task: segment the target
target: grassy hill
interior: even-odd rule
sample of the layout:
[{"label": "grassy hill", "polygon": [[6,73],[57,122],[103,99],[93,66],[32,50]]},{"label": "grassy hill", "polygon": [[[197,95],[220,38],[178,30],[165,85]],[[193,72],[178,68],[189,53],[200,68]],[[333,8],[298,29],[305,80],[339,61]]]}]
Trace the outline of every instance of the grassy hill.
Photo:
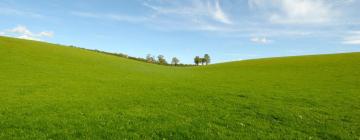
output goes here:
[{"label": "grassy hill", "polygon": [[211,65],[206,67],[172,67],[149,64],[132,60],[74,48],[39,42],[0,37],[0,139],[117,139],[121,138],[134,139],[237,139],[258,138],[276,139],[280,138],[289,139],[360,139],[360,53],[274,58],[243,61]]}]

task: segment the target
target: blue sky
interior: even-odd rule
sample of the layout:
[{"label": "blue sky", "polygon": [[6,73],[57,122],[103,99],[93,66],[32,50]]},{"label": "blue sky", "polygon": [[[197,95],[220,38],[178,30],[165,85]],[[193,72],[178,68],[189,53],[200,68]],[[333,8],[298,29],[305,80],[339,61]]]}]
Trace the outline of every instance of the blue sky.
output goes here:
[{"label": "blue sky", "polygon": [[30,0],[0,0],[0,35],[44,41],[112,52],[119,52],[138,57],[144,57],[148,54],[156,55],[163,54],[168,60],[176,55],[182,63],[192,63],[194,56],[208,53],[212,58],[212,62],[220,62],[267,57],[297,55],[332,53],[351,52],[360,52],[360,0]]}]

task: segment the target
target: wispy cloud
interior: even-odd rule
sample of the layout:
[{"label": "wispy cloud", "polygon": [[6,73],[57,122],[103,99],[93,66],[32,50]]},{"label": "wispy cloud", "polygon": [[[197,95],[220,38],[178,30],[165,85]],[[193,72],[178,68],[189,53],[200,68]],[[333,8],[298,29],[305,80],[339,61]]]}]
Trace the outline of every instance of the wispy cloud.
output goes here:
[{"label": "wispy cloud", "polygon": [[339,11],[333,7],[332,3],[328,1],[324,0],[249,0],[249,4],[252,9],[260,10],[264,10],[265,13],[268,19],[271,23],[282,24],[315,24],[324,23],[332,21],[335,17],[339,15]]},{"label": "wispy cloud", "polygon": [[74,11],[70,14],[77,16],[87,18],[92,18],[105,19],[118,21],[133,22],[142,22],[147,20],[149,18],[145,17],[140,17],[124,15],[119,14],[103,13],[84,12],[77,11]]},{"label": "wispy cloud", "polygon": [[348,45],[360,45],[360,31],[351,31],[349,35],[344,38],[342,43]]},{"label": "wispy cloud", "polygon": [[[220,4],[220,0],[216,0],[215,3],[214,10],[210,10],[212,11],[212,16],[213,14],[214,19],[220,22],[227,24],[232,24],[231,20],[228,17],[224,12],[221,7]],[[207,6],[210,8],[213,6]]]},{"label": "wispy cloud", "polygon": [[233,23],[228,14],[224,12],[223,8],[221,4],[220,0],[208,0],[206,1],[183,1],[179,2],[171,1],[158,1],[158,3],[150,2],[144,2],[143,5],[153,11],[152,18],[155,23],[163,23],[164,21],[169,24],[166,26],[171,26],[171,23],[178,28],[182,28],[186,30],[189,29],[194,30],[217,31],[223,31],[225,26],[231,25]]},{"label": "wispy cloud", "polygon": [[40,39],[46,37],[50,38],[54,36],[54,33],[50,31],[44,31],[37,33],[35,33],[29,30],[26,26],[19,25],[15,27],[14,28],[5,30],[1,32],[1,35],[10,36],[24,39],[35,40],[39,41],[43,39]]},{"label": "wispy cloud", "polygon": [[13,16],[19,16],[33,18],[44,18],[44,16],[42,14],[36,13],[29,11],[12,8],[6,7],[0,7],[0,15]]},{"label": "wispy cloud", "polygon": [[123,22],[139,23],[145,27],[163,31],[192,31],[215,32],[228,37],[238,37],[251,38],[250,41],[263,44],[272,43],[268,38],[281,37],[294,37],[329,36],[334,35],[334,32],[341,33],[336,28],[350,22],[354,24],[355,18],[341,22],[340,17],[345,15],[346,7],[355,2],[352,0],[335,1],[321,0],[249,0],[240,2],[216,0],[159,0],[146,0],[139,2],[145,12],[141,15],[134,15],[127,13],[104,13],[93,11],[75,11],[71,12],[72,15],[85,18],[89,18],[102,19]]},{"label": "wispy cloud", "polygon": [[272,42],[272,40],[267,39],[269,38],[263,37],[254,37],[249,40],[255,43],[262,44],[267,44]]},{"label": "wispy cloud", "polygon": [[144,15],[136,16],[130,14],[122,13],[105,13],[93,12],[73,11],[69,14],[76,16],[85,18],[89,18],[104,19],[122,22],[143,23],[143,24],[157,29],[164,30],[164,29],[171,30],[189,30],[212,31],[223,31],[227,28],[224,27],[232,24],[228,14],[225,13],[221,5],[220,0],[211,0],[207,1],[188,1],[184,2],[166,1],[160,1],[156,2],[150,1],[143,2],[142,5],[150,11]]},{"label": "wispy cloud", "polygon": [[54,33],[49,31],[43,31],[39,33],[38,36],[43,37],[53,37],[54,35]]},{"label": "wispy cloud", "polygon": [[[161,4],[151,4],[148,2],[143,3],[143,5],[155,11],[157,15],[170,15],[181,16],[185,18],[187,18],[187,20],[202,19],[211,19],[220,23],[228,24],[232,23],[228,16],[223,10],[221,6],[220,0],[216,0],[212,1],[196,1],[173,4],[172,5],[172,1],[161,2]],[[168,6],[163,6],[170,3],[172,6]]]}]

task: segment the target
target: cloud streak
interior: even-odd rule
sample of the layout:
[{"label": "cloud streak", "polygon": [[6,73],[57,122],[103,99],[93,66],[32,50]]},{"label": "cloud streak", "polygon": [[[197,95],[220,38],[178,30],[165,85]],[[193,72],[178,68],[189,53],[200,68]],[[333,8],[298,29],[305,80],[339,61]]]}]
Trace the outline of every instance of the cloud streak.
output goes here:
[{"label": "cloud streak", "polygon": [[[212,14],[215,20],[216,20],[223,23],[228,24],[232,24],[231,20],[228,17],[224,12],[222,9],[220,5],[220,0],[216,0],[215,3],[214,10],[210,10],[213,12]],[[212,6],[207,6],[210,7]]]},{"label": "cloud streak", "polygon": [[342,43],[348,45],[360,45],[360,31],[353,31],[349,33],[351,34],[345,37],[344,38]]},{"label": "cloud streak", "polygon": [[13,8],[5,7],[0,7],[0,15],[13,16],[29,17],[30,18],[44,18],[44,16],[40,14],[29,11],[26,11]]},{"label": "cloud streak", "polygon": [[[190,21],[195,20],[193,19],[201,20],[205,20],[205,19],[214,21],[225,24],[231,24],[232,22],[229,18],[229,17],[224,11],[221,6],[220,0],[216,0],[212,1],[194,1],[174,4],[170,1],[166,2],[160,2],[160,4],[151,4],[147,2],[144,2],[143,5],[153,10],[157,16],[165,15],[172,16],[179,16],[183,19]],[[172,6],[167,6],[170,5]]]},{"label": "cloud streak", "polygon": [[176,1],[161,1],[161,0],[157,2],[151,1],[142,2],[142,4],[149,12],[143,15],[138,16],[134,16],[129,14],[119,13],[104,13],[94,12],[74,11],[70,12],[71,15],[80,17],[85,18],[102,19],[116,21],[121,22],[140,23],[144,25],[149,26],[155,29],[164,30],[184,30],[207,31],[221,31],[230,30],[226,26],[233,24],[228,14],[225,13],[221,5],[220,0],[196,1],[174,2]]},{"label": "cloud streak", "polygon": [[250,41],[258,44],[268,44],[272,42],[272,40],[267,39],[269,38],[263,37],[254,37],[250,39]]},{"label": "cloud streak", "polygon": [[111,14],[107,13],[107,14],[102,13],[84,12],[78,11],[74,11],[69,14],[71,14],[75,16],[86,18],[90,18],[105,19],[118,21],[131,22],[143,22],[148,20],[148,18],[146,17],[140,17],[132,16],[117,14]]},{"label": "cloud streak", "polygon": [[[107,13],[91,12],[73,11],[70,15],[86,18],[104,19],[121,22],[140,23],[139,25],[143,25],[150,28],[163,31],[192,31],[213,32],[221,34],[227,37],[238,37],[245,38],[250,42],[262,44],[267,44],[273,42],[266,37],[307,37],[318,36],[327,37],[331,36],[334,37],[338,34],[343,34],[344,30],[338,30],[352,22],[351,26],[356,26],[356,19],[349,16],[346,18],[349,20],[341,20],[343,16],[346,16],[347,8],[353,4],[353,0],[336,1],[320,0],[249,0],[240,2],[236,1],[208,0],[195,1],[191,0],[147,0],[140,2],[146,12],[142,15],[136,16],[125,13]],[[348,37],[343,43],[346,44],[355,43],[353,38]],[[250,12],[246,15],[241,12]]]}]

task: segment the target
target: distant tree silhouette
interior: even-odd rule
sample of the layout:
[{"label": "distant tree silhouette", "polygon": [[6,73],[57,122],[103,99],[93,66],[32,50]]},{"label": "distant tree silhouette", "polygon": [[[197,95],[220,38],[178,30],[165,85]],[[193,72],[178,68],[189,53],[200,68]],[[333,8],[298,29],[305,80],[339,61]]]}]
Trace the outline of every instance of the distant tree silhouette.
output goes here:
[{"label": "distant tree silhouette", "polygon": [[158,55],[158,63],[161,64],[165,64],[163,65],[167,64],[166,60],[163,55]]},{"label": "distant tree silhouette", "polygon": [[148,54],[146,57],[146,61],[149,63],[156,63],[156,61],[154,57],[152,56],[150,55],[152,54]]},{"label": "distant tree silhouette", "polygon": [[175,65],[176,67],[178,65],[179,61],[179,59],[175,57],[173,57],[172,60],[171,64]]},{"label": "distant tree silhouette", "polygon": [[194,61],[195,65],[199,65],[200,61],[201,63],[201,58],[198,56],[197,55],[194,59]]},{"label": "distant tree silhouette", "polygon": [[205,62],[206,64],[206,60],[204,58],[200,58],[201,63],[203,66]]},{"label": "distant tree silhouette", "polygon": [[205,54],[203,59],[205,60],[206,65],[208,65],[211,61],[210,56],[207,54]]}]

